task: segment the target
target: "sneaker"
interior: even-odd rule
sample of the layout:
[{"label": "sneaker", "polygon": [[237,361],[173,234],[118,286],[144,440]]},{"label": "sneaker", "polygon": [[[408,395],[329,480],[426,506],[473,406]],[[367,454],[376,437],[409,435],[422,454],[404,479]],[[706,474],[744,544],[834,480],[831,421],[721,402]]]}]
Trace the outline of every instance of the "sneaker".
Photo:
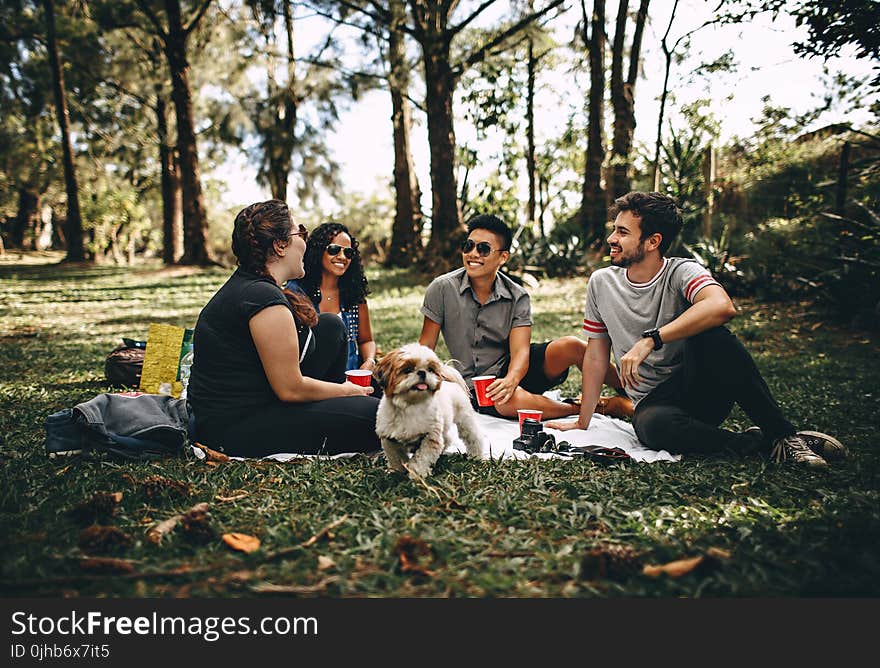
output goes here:
[{"label": "sneaker", "polygon": [[836,439],[824,433],[813,431],[798,431],[797,434],[808,446],[813,452],[827,460],[838,460],[847,457],[847,451],[843,444]]},{"label": "sneaker", "polygon": [[797,434],[780,438],[775,441],[770,454],[771,458],[779,464],[788,459],[797,464],[802,464],[812,468],[827,468],[828,464],[822,457],[814,452],[809,446],[804,437]]}]

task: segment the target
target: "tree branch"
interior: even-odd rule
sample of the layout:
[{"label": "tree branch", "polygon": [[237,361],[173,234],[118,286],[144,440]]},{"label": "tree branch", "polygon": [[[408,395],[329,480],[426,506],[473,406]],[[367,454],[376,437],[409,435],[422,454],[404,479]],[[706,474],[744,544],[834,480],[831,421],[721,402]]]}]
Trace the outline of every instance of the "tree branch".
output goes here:
[{"label": "tree branch", "polygon": [[472,12],[469,16],[459,23],[446,31],[446,36],[445,38],[448,43],[460,32],[480,15],[484,11],[498,0],[485,0],[474,12]]},{"label": "tree branch", "polygon": [[482,61],[487,56],[490,51],[510,37],[526,27],[562,4],[565,0],[553,0],[551,3],[542,9],[523,18],[498,35],[483,46],[472,53],[452,68],[456,77],[460,77],[464,70]]},{"label": "tree branch", "polygon": [[158,16],[153,12],[148,2],[144,0],[136,0],[136,3],[140,9],[147,17],[154,26],[158,36],[163,42],[167,42],[167,34],[164,30]]},{"label": "tree branch", "polygon": [[190,32],[195,29],[209,7],[213,0],[204,0],[203,4],[198,9],[188,23],[183,29],[184,35],[189,35]]}]

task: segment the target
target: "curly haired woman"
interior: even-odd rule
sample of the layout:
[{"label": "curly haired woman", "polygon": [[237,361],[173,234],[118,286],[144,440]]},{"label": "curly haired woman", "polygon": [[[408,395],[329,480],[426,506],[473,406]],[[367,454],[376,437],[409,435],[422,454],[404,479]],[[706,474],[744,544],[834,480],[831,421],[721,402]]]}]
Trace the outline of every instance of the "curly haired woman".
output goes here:
[{"label": "curly haired woman", "polygon": [[289,282],[288,286],[291,290],[303,292],[309,297],[319,313],[336,313],[344,320],[348,339],[347,369],[364,369],[372,371],[376,363],[376,345],[372,337],[370,317],[366,299],[369,289],[358,247],[358,242],[345,225],[328,221],[318,226],[309,237],[304,261],[305,275],[301,280]]},{"label": "curly haired woman", "polygon": [[281,289],[288,280],[301,278],[308,233],[303,225],[295,226],[286,204],[278,199],[249,205],[236,216],[231,246],[240,266],[200,312],[194,334],[195,359],[187,394],[195,417],[196,438],[202,443],[231,455],[260,456],[278,452],[315,453],[366,452],[380,449],[374,432],[378,399],[368,396],[373,389],[343,381],[348,351],[346,331],[339,317],[327,314],[318,316],[306,296]]}]

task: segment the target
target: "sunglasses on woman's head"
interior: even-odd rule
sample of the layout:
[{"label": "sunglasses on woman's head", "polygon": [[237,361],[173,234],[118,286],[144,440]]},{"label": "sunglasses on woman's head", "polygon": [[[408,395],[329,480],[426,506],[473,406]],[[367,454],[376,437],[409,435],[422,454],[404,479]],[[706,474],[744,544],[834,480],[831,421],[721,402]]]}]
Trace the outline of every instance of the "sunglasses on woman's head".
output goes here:
[{"label": "sunglasses on woman's head", "polygon": [[303,239],[303,241],[307,241],[308,237],[308,231],[303,224],[298,224],[298,230],[291,232],[290,237],[297,236],[301,236]]},{"label": "sunglasses on woman's head", "polygon": [[493,249],[489,243],[484,241],[482,242],[475,242],[471,239],[466,239],[461,246],[462,253],[470,253],[475,247],[480,257],[487,257],[492,251],[503,252],[502,250]]},{"label": "sunglasses on woman's head", "polygon": [[346,259],[352,259],[355,251],[353,247],[344,247],[338,244],[329,244],[326,248],[326,252],[331,256],[335,256],[339,254],[340,251],[342,251]]}]

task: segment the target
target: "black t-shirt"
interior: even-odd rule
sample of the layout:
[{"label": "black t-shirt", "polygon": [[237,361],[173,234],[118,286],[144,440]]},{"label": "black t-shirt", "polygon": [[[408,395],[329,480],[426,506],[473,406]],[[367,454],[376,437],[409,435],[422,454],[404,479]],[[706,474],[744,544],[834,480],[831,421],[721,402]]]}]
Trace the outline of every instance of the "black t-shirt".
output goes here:
[{"label": "black t-shirt", "polygon": [[[270,279],[237,269],[201,311],[196,324],[193,337],[194,362],[188,387],[188,397],[196,418],[196,427],[200,436],[222,433],[225,428],[251,412],[278,400],[268,381],[249,329],[249,320],[266,307],[289,304],[280,287]],[[300,344],[306,343],[301,331]]]}]

